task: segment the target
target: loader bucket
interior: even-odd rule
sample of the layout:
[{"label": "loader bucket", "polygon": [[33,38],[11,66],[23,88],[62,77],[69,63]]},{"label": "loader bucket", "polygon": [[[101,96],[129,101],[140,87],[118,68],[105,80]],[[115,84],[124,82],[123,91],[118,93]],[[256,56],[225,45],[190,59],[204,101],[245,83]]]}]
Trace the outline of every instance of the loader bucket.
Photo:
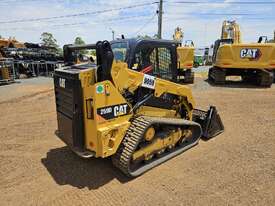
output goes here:
[{"label": "loader bucket", "polygon": [[198,109],[194,109],[193,114],[193,120],[201,125],[203,133],[202,134],[202,139],[207,140],[212,138],[216,136],[224,131],[224,126],[218,113],[216,107],[212,106],[209,107],[211,108],[207,111],[200,110]]}]

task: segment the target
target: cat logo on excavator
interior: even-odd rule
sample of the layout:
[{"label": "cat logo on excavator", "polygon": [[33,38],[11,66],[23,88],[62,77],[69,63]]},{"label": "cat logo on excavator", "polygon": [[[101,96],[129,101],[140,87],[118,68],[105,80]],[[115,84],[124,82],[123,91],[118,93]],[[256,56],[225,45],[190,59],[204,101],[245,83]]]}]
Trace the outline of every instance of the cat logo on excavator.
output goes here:
[{"label": "cat logo on excavator", "polygon": [[243,48],[245,49],[241,49],[240,53],[240,57],[243,59],[247,59],[246,58],[250,60],[257,60],[261,57],[261,53],[260,49],[255,48],[251,49],[253,48]]}]

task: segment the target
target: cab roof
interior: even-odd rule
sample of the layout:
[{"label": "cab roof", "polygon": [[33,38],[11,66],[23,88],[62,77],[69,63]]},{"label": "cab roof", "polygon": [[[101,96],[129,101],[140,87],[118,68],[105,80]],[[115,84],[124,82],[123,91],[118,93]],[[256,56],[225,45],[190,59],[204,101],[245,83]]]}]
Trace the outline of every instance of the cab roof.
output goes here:
[{"label": "cab roof", "polygon": [[114,40],[110,42],[111,44],[116,43],[128,43],[128,45],[131,49],[131,47],[135,47],[141,44],[148,44],[156,46],[156,45],[163,46],[174,46],[180,43],[178,42],[173,40],[155,39],[136,38],[130,38],[128,39],[120,39]]}]

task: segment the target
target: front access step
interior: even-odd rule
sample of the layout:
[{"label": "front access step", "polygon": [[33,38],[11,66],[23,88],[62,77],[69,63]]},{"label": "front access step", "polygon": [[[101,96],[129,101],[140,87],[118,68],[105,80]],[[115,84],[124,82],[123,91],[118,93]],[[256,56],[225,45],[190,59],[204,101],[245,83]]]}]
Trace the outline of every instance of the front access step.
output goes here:
[{"label": "front access step", "polygon": [[202,110],[196,109],[194,109],[193,114],[193,120],[201,125],[203,133],[202,135],[202,139],[208,140],[216,136],[224,131],[224,126],[221,120],[220,116],[217,111],[216,107],[212,106],[210,106],[210,108],[207,112]]}]

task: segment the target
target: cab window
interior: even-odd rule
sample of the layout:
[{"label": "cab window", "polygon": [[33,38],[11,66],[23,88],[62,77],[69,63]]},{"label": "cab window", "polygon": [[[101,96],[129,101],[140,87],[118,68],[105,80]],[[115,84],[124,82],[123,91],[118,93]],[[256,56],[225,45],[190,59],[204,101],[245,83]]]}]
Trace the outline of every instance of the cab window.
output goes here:
[{"label": "cab window", "polygon": [[127,44],[128,43],[122,42],[118,42],[116,43],[112,43],[111,46],[114,56],[114,59],[117,61],[125,62],[126,60]]},{"label": "cab window", "polygon": [[171,65],[172,67],[171,49],[163,47],[157,48],[149,48],[151,47],[144,48],[144,47],[137,52],[136,51],[134,65],[132,68],[140,72],[144,73],[158,77],[165,79],[172,79],[172,70]]}]

